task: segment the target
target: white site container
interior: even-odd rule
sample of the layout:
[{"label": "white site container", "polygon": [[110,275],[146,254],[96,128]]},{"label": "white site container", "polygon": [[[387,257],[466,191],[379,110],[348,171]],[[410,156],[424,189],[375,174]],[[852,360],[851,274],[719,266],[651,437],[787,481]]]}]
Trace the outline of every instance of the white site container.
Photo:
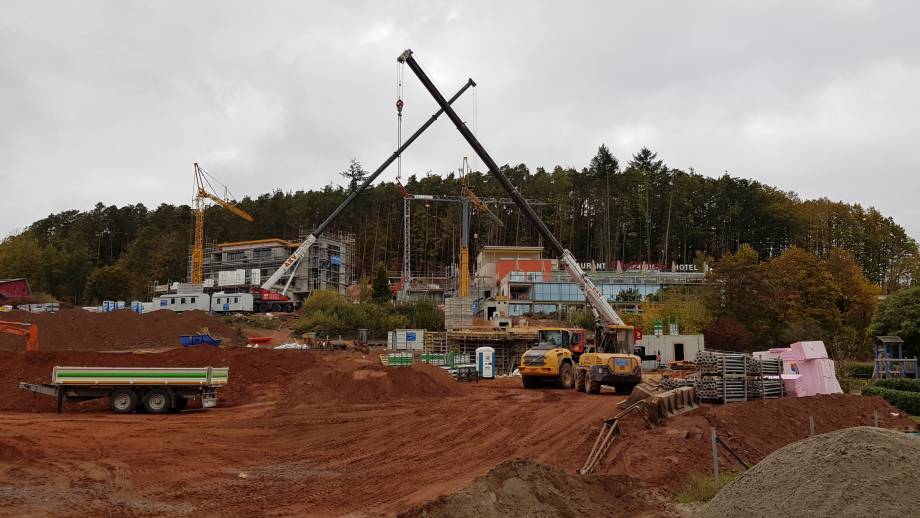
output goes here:
[{"label": "white site container", "polygon": [[232,313],[253,312],[253,295],[249,293],[233,293],[229,294],[221,292],[211,295],[211,311],[215,313]]},{"label": "white site container", "polygon": [[179,312],[194,310],[198,310],[207,312],[210,308],[210,298],[208,294],[200,293],[181,293],[179,294],[169,294],[156,297],[154,301],[158,309]]},{"label": "white site container", "polygon": [[495,377],[495,350],[491,347],[480,347],[475,350],[476,360],[476,368],[481,378],[492,379]]},{"label": "white site container", "polygon": [[393,332],[392,340],[390,345],[392,349],[403,350],[419,351],[423,350],[424,342],[424,336],[425,330],[421,329],[398,329]]}]

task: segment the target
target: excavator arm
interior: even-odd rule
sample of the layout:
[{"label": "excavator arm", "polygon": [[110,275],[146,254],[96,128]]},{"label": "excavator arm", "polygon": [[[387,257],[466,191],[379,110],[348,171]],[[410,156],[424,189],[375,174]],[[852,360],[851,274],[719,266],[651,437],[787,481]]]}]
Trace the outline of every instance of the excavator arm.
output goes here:
[{"label": "excavator arm", "polygon": [[27,352],[34,352],[38,350],[38,327],[36,324],[21,322],[16,322],[0,321],[0,333],[4,333],[14,335],[26,337]]},{"label": "excavator arm", "polygon": [[547,243],[558,255],[563,267],[584,293],[598,324],[609,325],[624,325],[623,321],[596,286],[586,275],[571,252],[562,245],[523,196],[501,171],[496,163],[468,127],[453,109],[416,61],[411,50],[406,50],[399,56],[398,61],[407,64],[444,112],[487,167],[489,171],[530,221],[534,224]]}]

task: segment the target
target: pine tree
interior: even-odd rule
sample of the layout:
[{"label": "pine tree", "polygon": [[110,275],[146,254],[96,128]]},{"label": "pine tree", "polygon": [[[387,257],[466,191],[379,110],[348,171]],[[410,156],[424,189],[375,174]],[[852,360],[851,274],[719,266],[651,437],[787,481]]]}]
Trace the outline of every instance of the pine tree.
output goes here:
[{"label": "pine tree", "polygon": [[359,185],[362,184],[368,175],[368,172],[364,170],[362,166],[358,160],[353,158],[350,161],[348,168],[339,175],[349,180],[348,186],[350,191],[356,190]]},{"label": "pine tree", "polygon": [[372,301],[379,303],[383,303],[391,301],[393,297],[389,284],[386,267],[383,263],[378,263],[375,267],[371,293]]}]

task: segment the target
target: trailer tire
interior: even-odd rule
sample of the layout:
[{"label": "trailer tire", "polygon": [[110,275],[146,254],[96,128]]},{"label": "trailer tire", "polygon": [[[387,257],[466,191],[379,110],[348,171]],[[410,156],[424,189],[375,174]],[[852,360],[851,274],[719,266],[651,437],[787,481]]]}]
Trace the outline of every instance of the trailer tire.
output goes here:
[{"label": "trailer tire", "polygon": [[138,400],[138,396],[133,390],[127,389],[116,389],[109,395],[111,410],[115,413],[125,414],[133,412],[137,408]]},{"label": "trailer tire", "polygon": [[292,304],[285,304],[283,310],[284,308],[284,312],[290,313],[293,312],[293,308]]},{"label": "trailer tire", "polygon": [[176,396],[172,407],[170,412],[176,413],[180,412],[186,408],[188,403],[188,399],[182,396]]},{"label": "trailer tire", "polygon": [[144,399],[144,405],[147,411],[153,414],[169,412],[172,406],[171,401],[172,397],[170,393],[167,389],[162,389],[156,388],[147,392],[147,393]]}]

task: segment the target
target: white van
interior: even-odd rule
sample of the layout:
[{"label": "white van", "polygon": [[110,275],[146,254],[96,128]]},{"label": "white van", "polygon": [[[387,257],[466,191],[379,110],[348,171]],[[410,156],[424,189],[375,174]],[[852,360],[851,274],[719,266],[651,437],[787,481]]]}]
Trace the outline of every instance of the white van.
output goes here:
[{"label": "white van", "polygon": [[214,313],[247,313],[253,311],[254,299],[253,295],[249,293],[228,293],[218,292],[211,295],[211,311]]}]

